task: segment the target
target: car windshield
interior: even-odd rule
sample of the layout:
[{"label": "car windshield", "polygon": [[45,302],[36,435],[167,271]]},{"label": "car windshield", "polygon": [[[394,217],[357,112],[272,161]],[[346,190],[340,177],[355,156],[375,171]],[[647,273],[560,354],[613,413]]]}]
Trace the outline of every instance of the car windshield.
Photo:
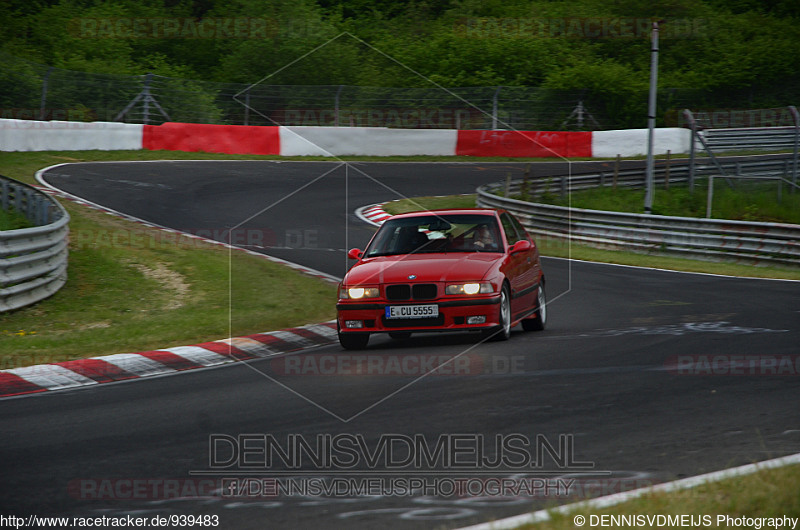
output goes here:
[{"label": "car windshield", "polygon": [[444,214],[396,219],[389,219],[383,224],[365,252],[365,257],[371,257],[402,254],[447,252],[500,252],[502,248],[496,220],[494,216],[465,214],[457,215],[448,215]]}]

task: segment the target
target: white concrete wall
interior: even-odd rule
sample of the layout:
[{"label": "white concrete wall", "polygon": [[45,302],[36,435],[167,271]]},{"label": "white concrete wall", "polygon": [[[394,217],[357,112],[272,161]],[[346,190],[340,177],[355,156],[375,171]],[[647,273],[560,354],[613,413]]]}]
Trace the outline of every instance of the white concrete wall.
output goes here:
[{"label": "white concrete wall", "polygon": [[[452,156],[456,153],[458,130],[376,128],[356,127],[279,127],[280,153],[285,156],[334,156],[355,155],[378,156],[411,156],[415,155]],[[0,119],[0,151],[83,150],[111,150],[142,149],[143,125],[112,122],[79,122]],[[647,129],[597,131],[592,133],[592,157],[634,156],[647,154]],[[655,130],[654,154],[665,154],[668,150],[676,154],[689,152],[690,130],[682,128],[660,128]]]},{"label": "white concrete wall", "polygon": [[457,130],[376,128],[356,127],[282,127],[280,129],[281,156],[333,156],[354,155],[377,156],[429,155],[434,156],[454,156],[456,148]]},{"label": "white concrete wall", "polygon": [[142,148],[142,125],[113,122],[91,122],[47,121],[0,119],[0,151],[84,150],[122,150]]},{"label": "white concrete wall", "polygon": [[[648,129],[632,129],[626,130],[594,131],[592,137],[592,157],[615,157],[618,153],[622,156],[647,155]],[[655,128],[654,133],[654,154],[665,154],[668,150],[674,153],[688,153],[690,149],[691,130],[682,128]]]}]

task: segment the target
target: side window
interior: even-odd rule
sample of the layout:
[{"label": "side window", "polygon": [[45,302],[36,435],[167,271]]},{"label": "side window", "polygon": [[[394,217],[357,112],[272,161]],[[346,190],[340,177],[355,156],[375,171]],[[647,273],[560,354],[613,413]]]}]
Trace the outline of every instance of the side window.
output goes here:
[{"label": "side window", "polygon": [[516,217],[509,216],[519,235],[520,239],[529,239],[529,235],[526,230],[519,221]]},{"label": "side window", "polygon": [[520,238],[514,225],[512,218],[508,214],[504,213],[501,216],[501,222],[509,245],[513,245],[515,243],[520,240]]}]

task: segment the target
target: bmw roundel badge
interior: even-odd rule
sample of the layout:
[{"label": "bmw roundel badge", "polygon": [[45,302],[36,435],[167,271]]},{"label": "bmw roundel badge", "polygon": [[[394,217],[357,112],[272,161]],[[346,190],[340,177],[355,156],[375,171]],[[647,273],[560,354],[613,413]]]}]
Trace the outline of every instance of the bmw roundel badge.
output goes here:
[{"label": "bmw roundel badge", "polygon": [[417,276],[413,274],[409,275],[408,278],[409,280],[413,280],[417,278]]}]

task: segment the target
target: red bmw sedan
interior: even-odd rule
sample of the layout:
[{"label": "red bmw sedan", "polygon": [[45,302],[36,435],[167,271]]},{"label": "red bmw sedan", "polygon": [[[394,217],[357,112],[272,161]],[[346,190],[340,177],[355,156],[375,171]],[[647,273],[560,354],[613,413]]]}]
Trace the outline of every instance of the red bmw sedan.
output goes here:
[{"label": "red bmw sedan", "polygon": [[512,327],[520,322],[526,331],[543,330],[546,323],[545,279],[536,244],[516,218],[504,210],[463,209],[422,211],[398,215],[386,220],[364,250],[352,249],[347,255],[358,262],[348,271],[339,287],[337,310],[338,337],[345,349],[364,349],[372,333],[388,333],[393,338],[405,338],[416,332],[449,331],[477,331],[494,340],[508,340]]}]

